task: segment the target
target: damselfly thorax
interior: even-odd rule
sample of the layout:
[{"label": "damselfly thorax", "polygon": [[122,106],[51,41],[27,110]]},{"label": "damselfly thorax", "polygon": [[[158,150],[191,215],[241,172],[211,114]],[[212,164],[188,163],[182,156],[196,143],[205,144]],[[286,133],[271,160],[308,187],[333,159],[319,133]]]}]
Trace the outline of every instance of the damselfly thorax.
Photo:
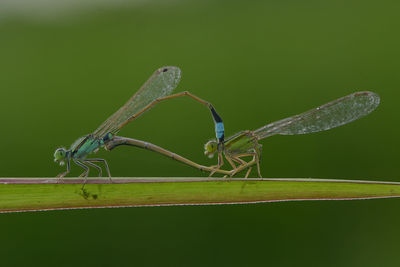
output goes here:
[{"label": "damselfly thorax", "polygon": [[84,137],[79,138],[71,147],[71,150],[70,148],[72,158],[80,159],[84,159],[88,155],[92,153],[97,153],[99,149],[100,148],[104,146],[107,142],[111,140],[113,136],[111,133],[107,133],[103,138],[97,138],[92,135],[94,134],[90,134]]},{"label": "damselfly thorax", "polygon": [[245,130],[238,133],[225,140],[224,145],[224,153],[232,156],[246,153],[255,152],[255,150],[260,149],[261,149],[262,145],[258,143],[257,137],[255,136],[253,132],[249,130]]}]

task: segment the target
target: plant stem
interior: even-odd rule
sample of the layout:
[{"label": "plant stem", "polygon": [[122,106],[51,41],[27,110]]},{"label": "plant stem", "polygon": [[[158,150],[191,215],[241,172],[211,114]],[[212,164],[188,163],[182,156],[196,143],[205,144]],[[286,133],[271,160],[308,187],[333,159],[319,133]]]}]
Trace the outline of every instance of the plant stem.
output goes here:
[{"label": "plant stem", "polygon": [[235,178],[231,179],[217,178],[113,178],[112,183],[106,178],[88,178],[86,185],[82,186],[84,180],[80,178],[65,178],[61,180],[56,178],[0,178],[0,212],[9,212],[43,210],[112,207],[154,206],[169,205],[198,205],[271,202],[278,201],[309,200],[322,200],[365,199],[400,197],[400,183],[392,182],[385,182],[319,179],[271,179],[253,178],[245,179]]}]

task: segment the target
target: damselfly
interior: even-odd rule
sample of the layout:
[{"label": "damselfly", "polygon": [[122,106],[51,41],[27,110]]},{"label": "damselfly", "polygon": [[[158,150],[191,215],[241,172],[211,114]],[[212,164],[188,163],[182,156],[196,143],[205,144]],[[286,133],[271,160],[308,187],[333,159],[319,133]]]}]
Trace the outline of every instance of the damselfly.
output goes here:
[{"label": "damselfly", "polygon": [[100,162],[104,163],[108,176],[111,177],[110,171],[106,160],[98,158],[86,158],[89,154],[97,152],[100,148],[105,146],[113,139],[120,129],[133,120],[137,118],[160,102],[165,100],[183,96],[187,96],[204,105],[209,108],[216,124],[216,128],[220,129],[222,121],[211,104],[186,91],[172,95],[170,95],[177,86],[180,80],[181,72],[178,67],[169,66],[158,69],[149,79],[129,100],[129,101],[103,123],[92,133],[80,138],[74,142],[70,149],[62,148],[58,148],[54,154],[54,161],[62,165],[67,164],[67,170],[57,176],[62,178],[70,172],[70,161],[72,161],[84,169],[84,171],[79,177],[87,177],[89,173],[89,166],[97,169],[100,177],[102,174],[102,168],[94,163]]},{"label": "damselfly", "polygon": [[[379,105],[380,99],[376,93],[365,91],[363,92],[357,92],[335,100],[326,104],[308,111],[304,113],[275,122],[269,124],[253,131],[248,130],[240,132],[225,140],[211,140],[205,144],[205,155],[211,157],[217,153],[218,155],[218,164],[214,170],[219,170],[224,163],[223,155],[233,168],[230,174],[232,176],[248,168],[245,178],[249,176],[252,166],[257,165],[258,174],[261,178],[260,165],[260,161],[262,145],[258,143],[260,140],[275,135],[292,135],[305,134],[328,130],[348,123],[356,120],[370,113]],[[249,162],[245,161],[242,157],[253,157]],[[215,172],[211,172],[211,175]]]}]

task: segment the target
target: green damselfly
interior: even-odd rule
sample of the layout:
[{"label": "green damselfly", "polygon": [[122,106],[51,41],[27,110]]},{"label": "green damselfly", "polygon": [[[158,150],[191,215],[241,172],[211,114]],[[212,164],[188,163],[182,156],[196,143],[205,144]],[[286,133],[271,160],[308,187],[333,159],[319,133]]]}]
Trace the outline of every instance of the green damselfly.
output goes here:
[{"label": "green damselfly", "polygon": [[[87,177],[89,173],[89,166],[97,169],[100,177],[102,174],[102,168],[94,163],[104,163],[108,176],[111,177],[110,171],[106,160],[98,158],[86,158],[89,154],[98,152],[99,148],[104,147],[115,138],[120,129],[133,120],[137,118],[153,107],[158,103],[162,101],[178,97],[187,96],[204,105],[210,110],[216,125],[217,137],[222,135],[217,130],[221,131],[222,120],[217,113],[212,105],[187,91],[171,95],[172,91],[176,88],[180,80],[181,75],[181,71],[178,67],[169,66],[158,69],[138,91],[129,99],[127,103],[105,121],[92,133],[80,138],[74,142],[70,149],[62,148],[58,148],[54,154],[54,161],[62,165],[67,164],[67,168],[65,172],[59,174],[58,177],[62,178],[70,172],[70,164],[71,160],[76,164],[85,170],[79,177]],[[135,140],[145,144],[146,142]],[[171,152],[172,155],[177,155]]]},{"label": "green damselfly", "polygon": [[[354,93],[335,100],[319,107],[310,110],[301,114],[274,122],[253,131],[247,130],[238,133],[225,140],[211,140],[205,144],[205,155],[211,157],[215,154],[218,154],[218,166],[214,169],[219,170],[224,163],[223,155],[233,168],[230,174],[232,176],[248,168],[245,178],[249,176],[252,166],[257,165],[258,174],[261,178],[260,165],[260,160],[262,149],[262,145],[257,142],[263,139],[275,135],[292,135],[305,134],[328,130],[348,123],[356,120],[372,112],[380,104],[380,98],[376,93],[364,91]],[[249,162],[245,161],[242,157],[253,157]]]}]

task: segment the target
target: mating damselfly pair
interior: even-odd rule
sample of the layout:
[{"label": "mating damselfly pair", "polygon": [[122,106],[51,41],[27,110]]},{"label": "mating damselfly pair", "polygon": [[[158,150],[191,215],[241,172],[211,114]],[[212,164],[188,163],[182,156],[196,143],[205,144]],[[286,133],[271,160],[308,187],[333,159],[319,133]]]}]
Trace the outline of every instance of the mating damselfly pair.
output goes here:
[{"label": "mating damselfly pair", "polygon": [[[248,130],[240,132],[226,139],[225,137],[223,120],[216,111],[212,104],[186,91],[175,94],[171,94],[179,83],[181,75],[180,68],[169,66],[158,69],[138,91],[116,112],[105,121],[92,133],[77,140],[69,149],[59,148],[54,152],[54,160],[63,166],[66,161],[67,170],[57,176],[61,178],[69,173],[71,161],[84,169],[80,177],[88,177],[90,167],[96,168],[102,177],[102,168],[94,163],[103,163],[111,180],[111,174],[106,160],[98,158],[88,158],[88,154],[95,153],[102,147],[109,150],[121,145],[135,146],[157,152],[203,171],[209,172],[210,176],[217,172],[231,177],[247,169],[245,176],[247,178],[253,166],[257,167],[259,177],[261,177],[260,162],[262,147],[259,141],[265,138],[275,135],[293,135],[304,134],[328,130],[351,122],[369,114],[379,105],[380,99],[378,95],[369,91],[356,92],[300,114],[269,124],[253,131]],[[153,144],[140,140],[117,136],[122,127],[143,114],[162,101],[182,96],[187,96],[208,108],[211,112],[215,127],[216,139],[205,143],[205,155],[211,158],[217,153],[218,159],[217,165],[209,166],[203,166],[174,153]],[[232,169],[228,170],[222,169],[224,157]],[[244,160],[250,157],[248,161]]]}]

